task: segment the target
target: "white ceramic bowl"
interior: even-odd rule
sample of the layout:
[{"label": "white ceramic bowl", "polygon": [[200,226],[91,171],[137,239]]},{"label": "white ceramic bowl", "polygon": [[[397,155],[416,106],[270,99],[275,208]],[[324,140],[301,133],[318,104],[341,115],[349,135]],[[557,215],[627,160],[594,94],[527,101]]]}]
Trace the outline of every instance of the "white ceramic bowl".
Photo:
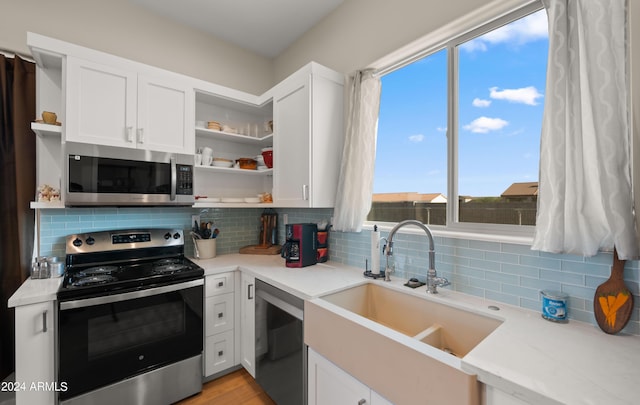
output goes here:
[{"label": "white ceramic bowl", "polygon": [[218,167],[222,167],[229,168],[233,166],[233,162],[232,161],[224,160],[214,159],[212,163],[212,165]]}]

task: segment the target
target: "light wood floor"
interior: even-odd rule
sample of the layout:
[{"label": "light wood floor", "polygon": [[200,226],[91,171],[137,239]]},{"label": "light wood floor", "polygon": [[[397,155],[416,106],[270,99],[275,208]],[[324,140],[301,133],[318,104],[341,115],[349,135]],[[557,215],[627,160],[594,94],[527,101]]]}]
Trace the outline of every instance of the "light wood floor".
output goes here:
[{"label": "light wood floor", "polygon": [[222,377],[204,384],[202,392],[177,403],[177,405],[203,405],[207,404],[224,405],[239,405],[243,404],[252,405],[276,405],[248,373],[243,367],[241,369]]}]

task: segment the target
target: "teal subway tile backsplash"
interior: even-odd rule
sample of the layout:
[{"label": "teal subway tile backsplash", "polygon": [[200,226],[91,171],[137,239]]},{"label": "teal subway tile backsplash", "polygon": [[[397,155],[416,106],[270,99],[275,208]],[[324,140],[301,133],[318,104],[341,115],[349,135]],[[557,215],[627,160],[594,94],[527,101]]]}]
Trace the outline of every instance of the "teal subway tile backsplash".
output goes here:
[{"label": "teal subway tile backsplash", "polygon": [[[596,287],[609,277],[612,260],[611,252],[588,258],[565,254],[553,254],[531,250],[530,246],[517,244],[470,240],[435,236],[436,266],[438,274],[448,278],[452,283],[448,288],[464,293],[540,312],[540,291],[544,289],[560,291],[569,295],[569,319],[595,324],[593,302]],[[189,231],[192,214],[199,214],[202,220],[214,222],[221,232],[217,244],[218,254],[235,253],[243,246],[257,244],[262,208],[215,208],[205,209],[156,207],[124,208],[72,208],[40,211],[40,255],[64,256],[66,235],[80,232],[141,227],[174,227]],[[394,278],[405,279],[416,277],[424,282],[428,265],[427,242],[424,235],[399,233],[397,237],[390,264],[395,265]],[[357,233],[329,232],[329,260],[350,265],[364,270],[365,260],[370,261],[370,230]],[[624,276],[627,285],[634,295],[634,308],[631,320],[623,332],[640,335],[640,266],[637,260],[626,263]],[[279,216],[279,243],[284,243],[284,213],[288,216],[288,223],[331,221],[333,209],[301,209],[276,209]],[[187,255],[193,256],[193,244],[188,237],[184,248]],[[381,268],[385,267],[385,257],[381,254]]]},{"label": "teal subway tile backsplash", "polygon": [[105,230],[113,230],[139,228],[177,228],[185,231],[185,254],[193,257],[193,243],[188,234],[192,226],[191,221],[191,215],[197,214],[201,215],[201,220],[214,222],[221,231],[217,243],[217,254],[235,253],[243,246],[258,243],[259,219],[262,209],[205,209],[201,210],[188,207],[97,207],[95,208],[68,208],[60,210],[40,210],[40,248],[39,255],[48,256],[64,256],[66,236],[71,234]]}]

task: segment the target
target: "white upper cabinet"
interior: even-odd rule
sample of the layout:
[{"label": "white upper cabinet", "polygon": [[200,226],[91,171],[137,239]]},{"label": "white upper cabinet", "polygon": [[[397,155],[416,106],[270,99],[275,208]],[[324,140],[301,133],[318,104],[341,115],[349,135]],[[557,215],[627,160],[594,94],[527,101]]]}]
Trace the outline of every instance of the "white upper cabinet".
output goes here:
[{"label": "white upper cabinet", "polygon": [[152,150],[166,152],[193,153],[194,146],[193,123],[193,90],[176,78],[147,75],[129,69],[96,63],[71,56],[67,56],[66,114],[67,118],[65,136],[67,141]]},{"label": "white upper cabinet", "polygon": [[[38,110],[57,111],[61,127],[38,124],[33,129],[38,132],[38,182],[63,186],[61,179],[65,161],[61,142],[73,142],[174,153],[193,154],[199,149],[212,149],[212,158],[226,159],[230,167],[208,164],[195,165],[194,190],[196,195],[209,198],[197,200],[195,207],[275,207],[330,208],[334,206],[344,139],[344,75],[313,62],[309,63],[260,96],[250,94],[32,33],[28,33],[28,43],[38,64]],[[232,162],[242,158],[260,158],[262,150],[271,147],[273,152],[273,168],[243,169],[234,167]],[[255,203],[257,195],[272,195],[272,203]],[[208,121],[217,121],[223,128],[209,130]]]},{"label": "white upper cabinet", "polygon": [[344,140],[343,115],[343,75],[315,63],[310,63],[279,84],[273,89],[274,109],[274,184],[273,196],[275,205],[285,207],[306,207],[321,208],[334,206]]}]

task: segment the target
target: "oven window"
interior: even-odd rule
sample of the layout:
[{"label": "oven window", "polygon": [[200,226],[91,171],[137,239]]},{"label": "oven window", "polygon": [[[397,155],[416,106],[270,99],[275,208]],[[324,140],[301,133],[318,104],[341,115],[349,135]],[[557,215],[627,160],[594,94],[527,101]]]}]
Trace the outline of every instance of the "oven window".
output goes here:
[{"label": "oven window", "polygon": [[67,382],[69,389],[65,392],[60,392],[60,399],[65,400],[78,395],[175,362],[201,355],[203,346],[203,284],[175,291],[165,292],[149,296],[74,308],[60,309],[58,316],[59,380]]},{"label": "oven window", "polygon": [[168,302],[150,307],[124,311],[117,311],[115,306],[111,303],[111,313],[96,317],[88,320],[88,357],[90,361],[105,355],[110,355],[125,350],[179,336],[185,333],[184,315],[185,311],[183,302]]},{"label": "oven window", "polygon": [[171,190],[171,165],[167,163],[162,163],[73,155],[69,155],[69,192],[96,193],[156,194],[169,194]]}]

